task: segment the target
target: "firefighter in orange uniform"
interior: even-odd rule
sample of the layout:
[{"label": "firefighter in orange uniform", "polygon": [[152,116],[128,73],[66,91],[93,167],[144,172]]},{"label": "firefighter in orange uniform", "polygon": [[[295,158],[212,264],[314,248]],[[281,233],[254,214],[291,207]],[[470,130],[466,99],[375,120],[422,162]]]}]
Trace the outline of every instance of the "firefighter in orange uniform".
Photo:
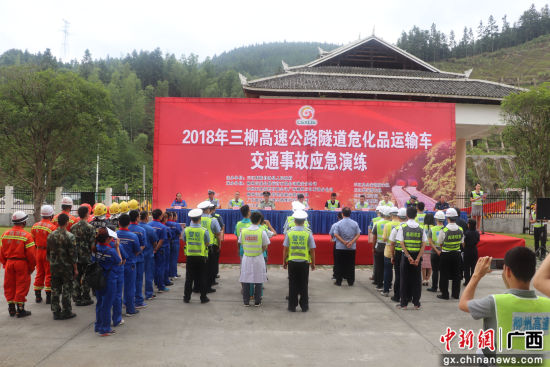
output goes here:
[{"label": "firefighter in orange uniform", "polygon": [[34,284],[34,288],[36,299],[36,303],[42,302],[41,290],[44,289],[46,293],[46,304],[51,304],[51,280],[50,265],[46,258],[47,238],[56,228],[56,225],[51,222],[54,215],[54,209],[49,205],[44,205],[41,209],[42,220],[36,223],[32,226],[31,233],[34,239],[36,247],[36,275]]},{"label": "firefighter in orange uniform", "polygon": [[13,214],[12,219],[14,226],[3,234],[0,239],[0,261],[3,265],[5,270],[4,279],[4,292],[9,308],[9,315],[12,317],[17,315],[18,318],[29,316],[32,312],[24,310],[25,301],[30,287],[31,275],[35,267],[35,245],[32,235],[24,229],[28,216],[24,211],[18,211]]},{"label": "firefighter in orange uniform", "polygon": [[[63,197],[61,203],[62,213],[64,213],[69,216],[69,221],[66,228],[69,232],[73,224],[77,223],[80,220],[71,214],[71,210],[73,205],[73,200],[69,197]],[[61,212],[54,217],[52,222],[57,226],[57,218]]]}]

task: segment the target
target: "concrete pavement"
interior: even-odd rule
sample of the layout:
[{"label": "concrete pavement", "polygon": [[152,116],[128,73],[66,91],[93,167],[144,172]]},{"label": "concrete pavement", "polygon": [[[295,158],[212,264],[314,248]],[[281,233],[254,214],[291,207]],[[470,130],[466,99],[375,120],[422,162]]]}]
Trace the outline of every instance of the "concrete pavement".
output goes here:
[{"label": "concrete pavement", "polygon": [[[260,308],[243,308],[238,280],[239,266],[222,264],[217,292],[209,295],[211,302],[202,306],[194,293],[190,305],[182,302],[184,277],[177,280],[168,293],[159,294],[138,316],[124,318],[126,323],[116,329],[117,333],[109,337],[99,337],[93,330],[95,306],[73,307],[77,317],[70,320],[54,321],[48,305],[34,303],[34,293],[31,286],[27,306],[33,315],[23,319],[9,318],[5,297],[0,296],[0,366],[257,366],[330,366],[335,365],[358,366],[372,365],[389,366],[437,366],[444,346],[438,340],[448,326],[454,329],[479,329],[482,323],[457,309],[458,301],[441,301],[423,287],[421,311],[395,309],[394,302],[378,293],[368,279],[372,272],[370,267],[356,268],[356,285],[336,287],[331,280],[332,267],[325,267],[310,273],[310,312],[287,312],[285,297],[288,290],[286,271],[276,265],[268,268],[269,281],[265,285],[263,304]],[[504,290],[498,270],[484,278],[476,295],[480,297]],[[184,265],[179,264],[179,273],[185,275]],[[2,272],[0,284],[4,284]]]}]

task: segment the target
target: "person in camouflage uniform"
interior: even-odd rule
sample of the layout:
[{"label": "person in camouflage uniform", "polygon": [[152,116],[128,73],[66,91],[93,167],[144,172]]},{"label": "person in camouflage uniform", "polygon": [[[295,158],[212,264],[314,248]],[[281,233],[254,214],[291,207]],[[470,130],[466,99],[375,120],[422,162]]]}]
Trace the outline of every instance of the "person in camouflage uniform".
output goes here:
[{"label": "person in camouflage uniform", "polygon": [[74,282],[73,296],[73,300],[76,306],[86,306],[94,303],[90,296],[90,288],[86,282],[82,282],[82,277],[91,261],[91,249],[95,242],[96,230],[92,225],[88,223],[89,212],[87,206],[80,206],[78,210],[80,221],[73,225],[70,231],[75,237],[76,242],[77,262],[77,267],[78,273]]},{"label": "person in camouflage uniform", "polygon": [[[48,236],[47,243],[47,259],[50,263],[51,275],[52,275],[51,284],[52,293],[51,308],[54,320],[60,320],[72,318],[77,315],[72,313],[71,300],[74,276],[78,274],[76,263],[76,253],[75,249],[76,243],[74,235],[66,230],[70,218],[63,213],[58,216],[58,228]],[[60,304],[60,297],[63,307],[62,311]]]}]

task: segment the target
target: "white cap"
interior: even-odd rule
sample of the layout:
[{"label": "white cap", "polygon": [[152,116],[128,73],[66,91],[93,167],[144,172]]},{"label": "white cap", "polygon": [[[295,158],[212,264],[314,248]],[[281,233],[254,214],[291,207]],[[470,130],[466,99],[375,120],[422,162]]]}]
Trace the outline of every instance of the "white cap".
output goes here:
[{"label": "white cap", "polygon": [[406,209],[404,208],[400,208],[397,213],[398,217],[402,218],[406,218],[407,216]]},{"label": "white cap", "polygon": [[107,227],[108,236],[113,238],[116,239],[118,238],[117,233],[109,228]]},{"label": "white cap", "polygon": [[443,211],[439,210],[435,213],[434,217],[435,219],[443,221],[445,220],[445,213]]},{"label": "white cap", "polygon": [[43,205],[41,208],[41,216],[44,217],[49,217],[54,215],[54,210],[52,206],[48,205]]},{"label": "white cap", "polygon": [[292,204],[292,210],[296,211],[298,210],[302,210],[302,212],[305,208],[305,205],[298,201],[293,201]]},{"label": "white cap", "polygon": [[28,215],[23,211],[16,211],[12,216],[12,222],[15,224],[26,222],[27,218],[28,220]]},{"label": "white cap", "polygon": [[449,218],[458,217],[458,214],[454,208],[449,208],[451,209],[447,209],[445,216]]},{"label": "white cap", "polygon": [[389,214],[393,215],[397,215],[399,209],[398,208],[394,206],[395,207],[390,207]]},{"label": "white cap", "polygon": [[381,212],[381,209],[384,207],[380,206],[377,206],[376,208],[376,212]]},{"label": "white cap", "polygon": [[211,202],[207,200],[208,201],[204,201],[198,204],[197,207],[200,209],[206,209],[210,207],[211,206]]},{"label": "white cap", "polygon": [[203,215],[203,210],[201,209],[193,209],[188,212],[188,216],[191,218],[197,218]]},{"label": "white cap", "polygon": [[294,219],[306,219],[308,216],[307,212],[306,212],[303,210],[296,210],[292,215]]},{"label": "white cap", "polygon": [[73,200],[69,197],[63,197],[61,201],[61,205],[71,205],[72,207],[73,203]]}]

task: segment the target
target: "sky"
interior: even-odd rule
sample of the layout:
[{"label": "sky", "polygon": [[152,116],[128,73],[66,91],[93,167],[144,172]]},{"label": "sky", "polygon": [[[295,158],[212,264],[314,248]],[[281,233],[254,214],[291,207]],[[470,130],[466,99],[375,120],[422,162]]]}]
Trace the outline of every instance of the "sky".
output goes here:
[{"label": "sky", "polygon": [[[190,1],[149,1],[133,0],[57,1],[0,0],[0,54],[12,48],[27,50],[34,53],[49,48],[55,56],[65,61],[73,59],[81,60],[85,50],[89,49],[93,58],[119,57],[136,50],[153,50],[158,47],[165,53],[174,53],[177,57],[194,53],[202,59],[242,46],[258,43],[280,41],[312,41],[345,44],[373,34],[394,44],[403,30],[407,31],[415,25],[427,30],[434,23],[447,34],[453,29],[460,40],[464,26],[472,27],[475,31],[481,19],[485,24],[489,15],[493,15],[500,27],[502,17],[506,15],[511,24],[533,3],[538,10],[550,1],[498,0],[407,0],[393,0],[379,1],[365,0],[311,1],[307,0],[249,1],[230,0]],[[68,22],[68,37],[64,48],[64,19]]]}]

